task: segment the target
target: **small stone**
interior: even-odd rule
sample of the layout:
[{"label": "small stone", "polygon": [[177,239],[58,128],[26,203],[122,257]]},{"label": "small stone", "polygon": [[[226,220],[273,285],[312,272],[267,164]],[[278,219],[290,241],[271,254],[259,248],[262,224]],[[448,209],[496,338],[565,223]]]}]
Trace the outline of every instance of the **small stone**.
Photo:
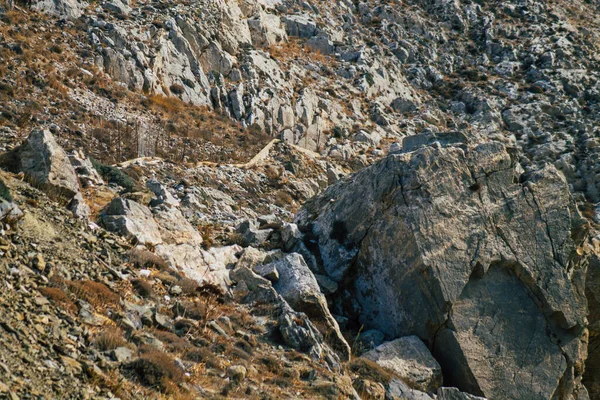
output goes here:
[{"label": "small stone", "polygon": [[38,306],[41,306],[49,304],[49,300],[44,297],[39,296],[34,299],[34,303]]},{"label": "small stone", "polygon": [[39,271],[42,272],[45,270],[46,266],[46,264],[42,255],[40,254],[36,254],[33,259],[32,262],[32,266]]},{"label": "small stone", "polygon": [[133,355],[133,351],[130,349],[126,347],[119,347],[111,351],[110,355],[112,360],[119,362],[123,362],[129,360]]},{"label": "small stone", "polygon": [[82,366],[79,362],[74,359],[70,357],[64,356],[60,356],[63,364],[68,371],[75,375],[80,375],[82,372]]},{"label": "small stone", "polygon": [[170,287],[169,292],[172,295],[181,295],[182,293],[183,292],[181,287],[177,285],[175,285]]}]

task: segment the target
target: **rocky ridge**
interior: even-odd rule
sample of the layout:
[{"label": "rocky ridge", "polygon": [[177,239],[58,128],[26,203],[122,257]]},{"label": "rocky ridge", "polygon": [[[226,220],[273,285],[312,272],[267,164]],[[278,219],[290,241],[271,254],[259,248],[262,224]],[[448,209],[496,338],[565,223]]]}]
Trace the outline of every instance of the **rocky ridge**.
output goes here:
[{"label": "rocky ridge", "polygon": [[1,100],[0,245],[1,304],[0,394],[17,398],[43,397],[122,398],[244,398],[575,399],[598,398],[597,287],[596,71],[597,5],[589,3],[430,1],[389,2],[204,1],[175,3],[111,1],[92,3],[62,1],[3,4],[0,13]]}]

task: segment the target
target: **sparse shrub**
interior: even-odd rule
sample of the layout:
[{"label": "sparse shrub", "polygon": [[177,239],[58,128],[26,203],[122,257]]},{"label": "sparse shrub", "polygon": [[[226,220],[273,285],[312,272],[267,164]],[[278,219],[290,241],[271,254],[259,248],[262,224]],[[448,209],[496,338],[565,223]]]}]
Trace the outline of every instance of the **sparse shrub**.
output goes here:
[{"label": "sparse shrub", "polygon": [[113,327],[109,327],[97,335],[94,340],[94,345],[98,350],[103,351],[109,351],[117,348],[125,346],[127,343],[123,336],[123,332],[118,328]]},{"label": "sparse shrub", "polygon": [[274,373],[278,373],[283,369],[283,365],[281,360],[279,358],[272,356],[264,356],[266,357],[262,357],[259,361],[266,367],[269,372]]},{"label": "sparse shrub", "polygon": [[232,245],[236,244],[242,246],[246,246],[246,240],[244,235],[238,232],[234,232],[228,236],[228,241],[230,245]]},{"label": "sparse shrub", "polygon": [[182,353],[188,349],[192,346],[186,339],[182,338],[175,334],[171,332],[156,329],[152,329],[152,335],[154,336],[166,345],[168,350],[175,353]]},{"label": "sparse shrub", "polygon": [[170,270],[167,269],[160,272],[155,275],[154,274],[154,278],[160,280],[163,284],[171,286],[173,285],[177,285],[179,281],[181,278],[179,274],[174,271]]},{"label": "sparse shrub", "polygon": [[275,204],[278,206],[283,208],[292,204],[293,203],[293,199],[291,195],[287,192],[284,190],[280,190],[276,192],[275,197]]},{"label": "sparse shrub", "polygon": [[136,185],[134,181],[126,174],[118,168],[113,166],[105,165],[90,157],[90,159],[94,167],[98,172],[101,175],[110,183],[116,184],[124,188],[128,191],[132,191]]},{"label": "sparse shrub", "polygon": [[182,277],[177,283],[177,285],[181,287],[183,293],[187,295],[191,295],[195,293],[199,286],[197,282],[195,280],[188,278]]},{"label": "sparse shrub", "polygon": [[248,341],[241,339],[235,343],[235,346],[241,350],[249,356],[250,356],[254,353],[254,349],[256,345],[256,343],[253,345],[248,342]]},{"label": "sparse shrub", "polygon": [[129,252],[129,256],[130,262],[134,263],[137,268],[153,268],[164,269],[168,267],[164,259],[152,252],[146,249],[140,248],[134,248]]},{"label": "sparse shrub", "polygon": [[198,226],[198,230],[201,236],[202,236],[203,242],[202,244],[203,248],[207,250],[211,248],[213,243],[213,237],[212,237],[214,230],[214,225],[210,224],[206,224],[208,225],[204,225]]},{"label": "sparse shrub", "polygon": [[149,103],[157,106],[167,112],[172,113],[179,111],[185,106],[179,99],[172,97],[168,97],[160,95],[154,95],[147,97]]},{"label": "sparse shrub", "polygon": [[176,366],[173,358],[169,355],[163,352],[155,350],[149,350],[143,354],[137,359],[127,364],[125,368],[131,370],[135,374],[142,384],[157,388],[161,391],[168,394],[173,394],[177,392],[177,385],[184,382],[184,372]]},{"label": "sparse shrub", "polygon": [[203,363],[209,368],[219,369],[223,369],[224,365],[214,354],[214,353],[207,348],[198,348],[196,347],[185,352],[183,356],[184,360],[192,361],[198,363]]},{"label": "sparse shrub", "polygon": [[72,313],[77,313],[77,307],[64,291],[59,288],[53,287],[43,287],[39,289],[41,294],[47,298],[56,305]]},{"label": "sparse shrub", "polygon": [[49,50],[53,53],[58,54],[62,54],[63,50],[59,45],[55,44],[49,47]]},{"label": "sparse shrub", "polygon": [[86,301],[95,307],[116,306],[120,304],[120,296],[115,293],[102,283],[88,280],[81,281],[67,281],[66,284],[70,292],[74,294],[77,297]]},{"label": "sparse shrub", "polygon": [[135,279],[131,282],[133,287],[140,296],[145,298],[152,297],[153,293],[152,283],[142,279]]},{"label": "sparse shrub", "polygon": [[386,387],[393,378],[393,374],[384,368],[378,365],[377,363],[362,357],[358,357],[353,359],[348,365],[349,370],[354,373],[360,376],[361,378],[366,379],[383,384]]}]

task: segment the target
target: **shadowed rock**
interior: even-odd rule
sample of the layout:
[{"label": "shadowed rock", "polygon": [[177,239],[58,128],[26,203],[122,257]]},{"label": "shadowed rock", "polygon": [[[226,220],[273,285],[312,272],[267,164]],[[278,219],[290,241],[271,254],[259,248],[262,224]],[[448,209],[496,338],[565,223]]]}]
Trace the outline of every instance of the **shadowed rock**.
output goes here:
[{"label": "shadowed rock", "polygon": [[581,364],[585,357],[586,302],[583,291],[586,263],[576,254],[587,232],[587,223],[580,217],[563,176],[552,166],[535,171],[519,184],[519,168],[502,144],[491,142],[466,149],[455,147],[426,147],[411,153],[392,155],[346,180],[338,183],[307,203],[297,216],[297,221],[319,262],[319,269],[342,286],[332,300],[366,327],[379,329],[389,338],[416,334],[428,345],[441,365],[446,383],[469,393],[494,399],[536,399],[567,398],[581,388]]}]

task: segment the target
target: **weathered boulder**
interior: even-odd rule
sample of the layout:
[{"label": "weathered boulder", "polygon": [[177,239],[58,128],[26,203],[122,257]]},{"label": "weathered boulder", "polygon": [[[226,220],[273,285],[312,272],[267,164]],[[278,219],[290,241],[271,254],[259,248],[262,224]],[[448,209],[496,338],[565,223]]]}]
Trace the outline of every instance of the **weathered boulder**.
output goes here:
[{"label": "weathered boulder", "polygon": [[442,376],[441,367],[431,354],[423,342],[417,336],[408,336],[387,342],[364,354],[361,356],[374,361],[381,366],[392,371],[399,377],[406,382],[410,382],[412,387],[425,392],[434,393],[442,384]]},{"label": "weathered boulder", "polygon": [[233,291],[242,303],[250,304],[254,303],[271,304],[274,308],[274,313],[277,319],[279,331],[285,344],[295,349],[309,354],[312,358],[325,361],[330,367],[339,370],[339,358],[331,349],[325,341],[324,337],[305,313],[295,311],[282,296],[275,291],[270,281],[258,275],[245,266],[239,266],[230,271],[230,277],[235,285]]},{"label": "weathered boulder", "polygon": [[567,398],[581,387],[581,366],[585,356],[586,301],[584,295],[585,261],[578,256],[578,250],[587,232],[587,224],[578,212],[563,176],[552,165],[520,176],[518,166],[502,143],[492,142],[470,147],[425,147],[410,153],[394,154],[338,183],[307,203],[297,216],[296,221],[319,262],[319,269],[342,286],[333,299],[351,317],[356,319],[367,328],[374,327],[384,332],[388,338],[417,335],[427,344],[442,367],[445,383],[472,394],[497,399],[529,399]]},{"label": "weathered boulder", "polygon": [[71,164],[67,154],[58,144],[49,130],[43,129],[34,129],[18,151],[19,168],[27,177],[32,183],[46,191],[53,197],[59,197],[71,200],[80,190],[79,183],[76,172]]},{"label": "weathered boulder", "polygon": [[154,219],[151,212],[147,207],[128,199],[118,197],[113,199],[101,216],[104,225],[106,229],[134,239],[141,244],[145,244],[156,245],[162,243],[162,239],[159,228]]},{"label": "weathered boulder", "polygon": [[282,21],[284,23],[286,32],[290,36],[294,36],[298,37],[309,38],[316,35],[318,31],[316,23],[307,15],[291,15],[289,16],[285,16]]},{"label": "weathered boulder", "polygon": [[[280,259],[273,262],[279,277],[273,285],[277,291],[290,305],[294,310],[305,313],[314,320],[323,322],[327,328],[326,336],[328,336],[334,349],[339,352],[344,359],[348,359],[350,355],[350,348],[343,336],[336,321],[330,313],[325,297],[321,292],[317,281],[300,254],[295,253],[291,253]],[[267,270],[268,265],[262,267]]]},{"label": "weathered boulder", "polygon": [[191,243],[183,243],[181,244],[161,244],[156,247],[156,253],[163,258],[170,267],[176,270],[183,272],[185,276],[200,283],[204,283],[208,282],[219,286],[226,290],[228,286],[231,282],[229,278],[230,272],[227,268],[237,262],[236,254],[242,249],[236,245],[217,248],[212,248],[208,251],[203,250],[198,246]]}]

